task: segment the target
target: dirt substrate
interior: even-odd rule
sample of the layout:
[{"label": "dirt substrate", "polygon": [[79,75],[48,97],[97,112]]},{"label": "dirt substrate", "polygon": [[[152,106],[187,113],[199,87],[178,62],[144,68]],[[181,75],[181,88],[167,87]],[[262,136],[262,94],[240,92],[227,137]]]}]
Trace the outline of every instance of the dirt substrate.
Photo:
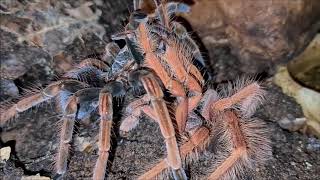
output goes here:
[{"label": "dirt substrate", "polygon": [[[319,179],[320,165],[320,140],[297,132],[291,132],[281,129],[277,122],[285,118],[291,119],[304,117],[300,107],[293,99],[282,93],[281,89],[272,82],[273,68],[258,73],[258,77],[264,82],[268,95],[264,104],[255,115],[267,124],[272,142],[273,156],[264,167],[257,168],[254,176],[247,179],[288,179],[292,180],[297,179],[314,180]],[[11,146],[10,160],[0,162],[0,176],[4,179],[19,179],[23,176],[39,175],[54,178],[58,178],[54,172],[54,159],[58,148],[59,126],[59,114],[55,111],[53,103],[48,103],[43,106],[24,113],[1,129],[1,147]],[[117,129],[121,117],[121,106],[115,106],[115,118],[111,157],[108,167],[108,179],[134,179],[143,172],[165,156],[165,149],[162,137],[158,125],[154,122],[142,117],[137,128],[125,135],[120,135]],[[6,98],[11,98],[17,95],[4,88],[12,87],[20,91],[29,84],[47,84],[54,78],[54,73],[63,71],[58,64],[52,63],[52,59],[57,58],[52,52],[44,51],[38,47],[32,51],[28,51],[32,46],[23,44],[17,45],[9,41],[2,41],[1,56],[17,51],[22,58],[15,58],[14,62],[20,63],[33,62],[32,66],[21,66],[22,73],[13,75],[8,78],[2,78],[1,92],[7,91]],[[99,122],[93,119],[78,123],[74,137],[68,170],[65,179],[90,179],[97,155],[97,148],[96,144]],[[119,30],[119,28],[112,29],[107,27],[114,23],[112,19],[117,13],[117,20],[126,16],[126,8],[122,7],[122,11],[109,11],[111,7],[115,9],[119,4],[114,6],[98,6],[97,8],[109,13],[104,13],[97,22],[106,29],[103,40],[96,35],[91,33],[83,34],[82,39],[77,38],[61,48],[64,57],[68,56],[78,60],[96,54],[101,50],[92,52],[92,48],[102,49],[111,33]],[[207,67],[209,73],[213,77],[209,83],[214,85],[228,81],[233,81],[240,76],[247,76],[246,69],[249,63],[241,63],[230,52],[229,47],[219,47],[207,45],[204,50],[208,58]],[[210,170],[210,166],[215,159],[211,145],[206,151],[201,154],[199,160],[189,164],[186,168],[190,179],[202,179]],[[0,37],[8,37],[8,32],[2,29]],[[34,62],[34,59],[41,59],[41,61]]]}]

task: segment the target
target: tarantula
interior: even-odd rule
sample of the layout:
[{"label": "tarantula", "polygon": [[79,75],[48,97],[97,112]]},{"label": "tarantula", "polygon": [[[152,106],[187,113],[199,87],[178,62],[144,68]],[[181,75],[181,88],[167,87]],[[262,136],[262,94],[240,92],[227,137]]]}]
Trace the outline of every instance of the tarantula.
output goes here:
[{"label": "tarantula", "polygon": [[[100,117],[99,142],[98,141],[99,153],[92,179],[104,179],[110,148],[110,139],[113,119],[112,98],[121,98],[127,93],[133,93],[139,90],[141,97],[128,104],[125,110],[126,114],[120,125],[120,131],[127,132],[136,127],[140,117],[144,114],[158,123],[166,145],[167,156],[161,162],[139,177],[139,179],[152,179],[164,172],[170,172],[174,179],[188,179],[183,166],[187,158],[197,151],[203,151],[207,148],[209,143],[214,141],[223,153],[217,154],[218,159],[213,165],[213,171],[208,179],[235,179],[243,176],[270,156],[271,151],[264,124],[256,120],[250,118],[263,98],[265,92],[257,82],[251,81],[240,81],[234,84],[230,84],[227,89],[219,93],[215,90],[205,87],[205,81],[200,71],[192,62],[196,61],[205,64],[199,49],[182,24],[172,20],[172,16],[177,13],[185,13],[189,11],[189,5],[175,2],[166,3],[155,0],[156,9],[153,14],[146,14],[141,9],[142,1],[134,0],[134,8],[124,32],[113,35],[112,39],[117,40],[121,39],[125,41],[125,45],[121,50],[116,43],[112,42],[107,45],[105,55],[100,59],[85,59],[73,69],[65,74],[62,79],[49,85],[40,92],[19,101],[7,109],[5,113],[1,113],[1,125],[20,113],[51,99],[56,98],[61,111],[63,124],[60,135],[60,144],[56,161],[56,170],[58,174],[64,174],[67,170],[67,162],[75,121],[83,119],[89,116],[98,109],[98,113]],[[168,109],[167,102],[173,107],[174,113],[170,114]],[[164,100],[167,95],[175,97],[171,100]]]}]

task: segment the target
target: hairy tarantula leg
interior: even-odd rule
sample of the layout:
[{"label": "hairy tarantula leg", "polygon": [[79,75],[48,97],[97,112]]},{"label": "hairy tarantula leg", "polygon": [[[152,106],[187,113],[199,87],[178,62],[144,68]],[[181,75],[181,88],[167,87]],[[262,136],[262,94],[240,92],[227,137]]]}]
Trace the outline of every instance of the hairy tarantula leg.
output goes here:
[{"label": "hairy tarantula leg", "polygon": [[220,179],[223,175],[225,175],[228,170],[234,166],[241,157],[242,156],[247,154],[246,141],[244,136],[241,130],[238,118],[235,113],[231,111],[227,111],[225,115],[226,119],[226,123],[227,123],[231,133],[231,138],[234,146],[231,155],[224,161],[223,161],[221,165],[219,165],[217,169],[210,175],[208,179],[212,180],[216,180]]},{"label": "hairy tarantula leg", "polygon": [[[202,89],[200,84],[189,74],[186,71],[183,67],[184,67],[183,61],[179,58],[181,55],[175,52],[178,47],[172,48],[168,46],[169,51],[166,51],[167,58],[166,59],[168,63],[173,69],[176,73],[180,81],[186,81],[189,89],[193,96],[189,100],[186,98],[186,94],[182,84],[177,81],[173,80],[168,75],[168,74],[156,55],[154,54],[152,46],[152,41],[149,37],[148,27],[144,24],[140,24],[139,29],[138,38],[140,42],[142,48],[146,54],[145,57],[145,64],[154,70],[166,87],[172,94],[178,98],[178,105],[176,111],[176,118],[179,128],[178,126],[180,132],[184,130],[188,112],[191,112],[198,104],[201,99],[202,95]],[[188,105],[188,111],[185,110]],[[179,49],[178,52],[182,52]]]},{"label": "hairy tarantula leg", "polygon": [[[158,35],[162,38],[167,40],[168,41],[175,42],[172,44],[176,44],[175,40],[176,41],[178,40],[182,41],[179,43],[186,44],[183,46],[187,47],[191,47],[190,46],[187,41],[183,40],[180,36],[180,35],[176,33],[177,37],[173,33],[169,32],[166,28],[163,27],[158,25],[155,25],[150,27],[150,31],[157,34]],[[180,52],[180,58],[181,56],[182,58],[178,60],[184,62],[185,70],[188,74],[194,77],[197,82],[202,85],[203,83],[204,85],[204,80],[202,75],[201,73],[196,66],[192,64],[190,59],[193,57],[191,57],[187,58],[182,56],[184,56],[183,50],[176,49],[178,50],[175,51]],[[195,54],[196,50],[194,48],[198,48],[196,44],[195,45],[195,41],[194,44],[196,47],[189,49],[193,52],[189,52],[185,53],[190,55],[187,56],[192,56],[198,60],[204,67],[204,64],[200,62],[202,61],[196,58],[198,57]],[[166,61],[175,61],[170,59]],[[175,64],[170,64],[173,66],[175,66]],[[181,65],[181,62],[180,64],[178,67],[182,66]],[[175,24],[177,22],[171,22]],[[201,56],[200,50],[199,52],[200,56]],[[179,59],[179,55],[175,57],[178,57]],[[183,27],[181,24],[179,25]],[[192,40],[190,36],[189,38]],[[177,46],[178,48],[180,47],[178,46]],[[183,73],[186,74],[185,72]]]},{"label": "hairy tarantula leg", "polygon": [[195,41],[191,38],[186,29],[183,25],[177,22],[172,22],[173,30],[178,37],[182,42],[182,43],[186,44],[187,47],[190,48],[191,53],[196,60],[203,66],[205,66],[205,61],[202,56],[199,48]]},{"label": "hairy tarantula leg", "polygon": [[171,82],[166,84],[166,88],[177,98],[177,103],[175,111],[175,118],[177,123],[178,129],[180,133],[184,131],[185,129],[188,113],[187,108],[188,110],[188,99],[186,95],[186,93],[182,84],[177,81],[173,80]]},{"label": "hairy tarantula leg", "polygon": [[125,91],[124,87],[122,83],[117,81],[109,81],[100,92],[99,95],[99,112],[100,118],[99,141],[98,145],[99,149],[99,156],[96,163],[94,170],[93,177],[94,180],[99,180],[104,179],[108,160],[110,148],[111,148],[111,134],[112,122],[113,116],[112,97],[119,97],[124,96],[125,92]]},{"label": "hairy tarantula leg", "polygon": [[[217,169],[210,177],[209,179],[218,176],[225,174],[220,171],[224,170],[232,168],[236,162],[237,157],[241,157],[246,150],[242,148],[244,147],[239,145],[243,145],[244,141],[236,140],[232,141],[240,143],[232,143],[238,146],[239,148],[234,150],[231,155],[227,158],[225,163],[221,164]],[[182,145],[180,148],[181,156],[184,159],[187,154],[191,153],[194,148],[205,145],[205,142],[207,142],[209,137],[209,132],[205,134],[198,135],[199,130],[195,130],[197,131],[192,135],[190,139],[195,139],[191,141],[195,143],[190,143],[190,140]],[[209,90],[204,94],[201,111],[202,116],[206,119],[210,119],[208,113],[210,113],[210,108],[214,103],[218,101],[218,95],[216,91],[212,90]],[[164,160],[158,164],[146,173],[139,178],[142,179],[147,179],[155,176],[161,172],[168,167]],[[230,121],[230,117],[237,120],[238,119],[233,112],[227,112],[227,113],[230,125],[228,126],[232,126],[229,131],[233,133],[233,138],[239,137],[244,140],[245,137],[240,133],[242,133],[238,125],[234,125],[234,120]],[[263,132],[260,138],[260,134],[256,135],[250,135],[245,138],[254,138],[255,142],[251,146],[255,146],[263,144],[264,141],[267,145],[263,145],[267,147],[251,147],[253,150],[250,151],[256,151],[262,149],[268,151],[268,145],[267,141],[263,137]],[[262,126],[258,124],[254,124],[253,125],[251,121],[245,128],[247,128],[246,133],[253,133],[254,129],[249,128],[257,128],[260,132]],[[227,167],[229,162],[231,166]],[[261,140],[263,142],[257,142]],[[264,153],[268,155],[268,152]],[[203,126],[199,129],[204,128]],[[228,113],[233,113],[230,115]],[[260,93],[255,93],[258,94]],[[264,156],[266,155],[261,155]]]},{"label": "hairy tarantula leg", "polygon": [[164,84],[167,89],[175,96],[176,96],[178,100],[178,104],[176,107],[175,116],[177,123],[179,132],[183,131],[185,127],[188,112],[186,110],[188,107],[188,100],[186,96],[186,93],[182,84],[175,80],[171,80],[173,79],[168,76],[168,74],[156,55],[154,54],[151,42],[152,41],[149,37],[148,29],[147,28],[145,24],[140,24],[138,37],[143,50],[144,50],[146,54],[145,57],[145,63],[146,65],[154,70]]},{"label": "hairy tarantula leg", "polygon": [[88,58],[83,60],[78,64],[80,65],[77,65],[78,68],[89,67],[91,66],[92,68],[92,66],[102,70],[106,70],[110,68],[107,64],[100,60],[92,58]]},{"label": "hairy tarantula leg", "polygon": [[[202,126],[196,130],[192,135],[188,141],[183,144],[180,148],[181,157],[185,159],[187,155],[191,154],[194,150],[199,149],[206,144],[210,136],[210,132],[209,129],[203,126]],[[169,167],[165,160],[163,160],[160,162],[155,166],[147,172],[140,176],[139,179],[142,180],[147,179],[151,179],[155,177],[161,173],[163,171]]]},{"label": "hairy tarantula leg", "polygon": [[158,1],[160,0],[154,0],[154,1],[156,5],[156,9],[157,13],[159,16],[159,17],[161,24],[169,28],[169,18],[166,12],[166,8],[164,4],[163,6],[163,4]]},{"label": "hairy tarantula leg", "polygon": [[168,17],[170,17],[177,13],[186,13],[190,12],[190,6],[184,3],[178,2],[170,2],[166,4],[166,12],[168,15]]},{"label": "hairy tarantula leg", "polygon": [[56,170],[58,174],[63,174],[66,172],[67,168],[67,163],[69,154],[70,144],[69,144],[72,140],[73,131],[78,109],[78,104],[79,100],[77,96],[71,96],[68,101],[64,114],[62,118],[63,123],[62,128],[60,134],[60,142],[57,159],[56,162]]},{"label": "hairy tarantula leg", "polygon": [[63,77],[71,79],[74,79],[88,84],[92,86],[99,86],[99,85],[104,83],[105,81],[105,72],[99,69],[94,66],[88,66],[80,68],[77,67],[73,69],[70,70],[63,75]]},{"label": "hairy tarantula leg", "polygon": [[160,3],[160,1],[156,0],[154,0],[154,3],[156,7],[155,12],[154,14],[150,15],[148,15],[159,20],[161,24],[167,28],[171,28],[171,19],[175,14],[180,13],[188,13],[190,10],[190,6],[184,3],[178,2]]},{"label": "hairy tarantula leg", "polygon": [[[191,112],[198,104],[202,97],[202,87],[203,79],[200,72],[191,64],[190,58],[187,52],[179,45],[174,37],[168,37],[166,38],[167,44],[166,49],[163,60],[170,66],[170,70],[173,71],[179,81],[184,83],[188,88],[190,94],[193,96],[189,98],[188,105],[188,112]],[[191,72],[192,74],[189,73]],[[167,81],[162,81],[165,82]]]},{"label": "hairy tarantula leg", "polygon": [[144,95],[143,97],[132,102],[127,106],[125,114],[128,114],[121,123],[120,127],[120,131],[127,132],[136,127],[139,121],[140,115],[141,117],[142,112],[144,113],[152,119],[156,121],[157,121],[157,117],[152,109],[149,104],[150,99],[149,98],[147,95]]},{"label": "hairy tarantula leg", "polygon": [[[223,135],[219,138],[221,142],[225,142],[225,152],[222,152],[222,156],[216,162],[215,167],[215,171],[210,175],[209,179],[234,179],[239,178],[248,170],[252,170],[256,164],[260,164],[271,156],[271,151],[270,142],[267,137],[268,131],[263,123],[253,119],[241,119],[244,118],[249,118],[256,109],[258,103],[262,100],[264,93],[259,84],[255,82],[239,90],[235,94],[230,97],[229,102],[224,99],[211,103],[210,114],[210,120],[223,130]],[[232,107],[235,103],[237,107]],[[234,86],[238,88],[240,87]],[[233,109],[226,109],[231,108]]]},{"label": "hairy tarantula leg", "polygon": [[[185,31],[186,35],[183,35],[183,32],[179,32],[178,28],[174,29],[176,31],[175,34],[170,32],[164,27],[161,25],[155,25],[150,27],[150,31],[158,35],[162,38],[167,40],[168,41],[173,41],[175,44],[175,41],[180,40],[180,44],[184,44],[184,47],[188,47],[190,52],[187,53],[191,55],[204,66],[204,61],[199,50],[197,45],[196,44],[189,35]],[[196,66],[192,64],[190,60],[188,60],[192,57],[189,57],[189,59],[182,59],[182,62],[185,61],[184,65],[187,72],[193,76],[194,76],[197,81],[201,84],[205,83],[204,82],[203,76]],[[178,24],[184,28],[181,24],[176,22],[172,22],[174,26],[179,26],[175,24]],[[192,43],[187,41],[185,36],[188,36],[191,41],[192,39]],[[180,52],[180,49],[176,51]],[[181,55],[185,55],[182,52]],[[202,60],[198,58],[200,58],[201,56]],[[183,30],[186,31],[186,29]]]},{"label": "hairy tarantula leg", "polygon": [[[129,114],[130,112],[130,115],[125,118],[122,123],[120,127],[120,130],[127,132],[134,128],[137,125],[142,112],[152,119],[158,122],[157,120],[157,116],[156,116],[154,111],[150,106],[150,105],[145,103],[150,100],[148,96],[144,96],[144,97],[133,102],[128,105],[126,110],[127,112],[125,113]],[[185,122],[179,122],[177,119],[178,127],[185,127]],[[184,123],[184,126],[181,125],[181,123]],[[177,115],[176,116],[176,118],[179,118]]]},{"label": "hairy tarantula leg", "polygon": [[171,19],[174,14],[179,13],[186,13],[190,11],[190,7],[187,4],[183,3],[174,2],[164,3],[160,3],[160,1],[158,0],[154,0],[156,7],[155,13],[158,17],[162,25],[163,25],[168,28],[170,28]]},{"label": "hairy tarantula leg", "polygon": [[107,64],[100,60],[91,58],[88,58],[82,61],[72,69],[66,72],[66,73],[62,76],[66,78],[78,80],[84,82],[93,86],[99,86],[105,82],[105,78],[107,75],[110,68]]},{"label": "hairy tarantula leg", "polygon": [[114,62],[114,61],[116,57],[120,51],[120,47],[114,42],[110,42],[106,45],[105,50],[105,52],[102,57],[102,61],[106,63],[110,68]]},{"label": "hairy tarantula leg", "polygon": [[150,118],[158,122],[157,120],[157,116],[155,114],[153,109],[148,105],[143,105],[138,107],[136,108],[139,108],[131,112],[133,114],[128,115],[122,122],[120,127],[120,131],[124,132],[128,132],[137,126],[139,122],[139,118],[141,117],[142,113],[142,112],[148,116]]},{"label": "hairy tarantula leg", "polygon": [[[85,117],[84,114],[89,114],[96,109],[96,98],[101,88],[86,88],[77,91],[71,96],[70,96],[64,109],[62,110],[64,111],[62,119],[63,123],[62,128],[60,134],[60,143],[56,165],[56,169],[58,174],[63,174],[66,172],[69,153],[70,143],[72,139],[73,132],[75,120],[81,119],[81,118]],[[89,106],[87,102],[91,102]],[[82,108],[81,104],[84,104]]]},{"label": "hairy tarantula leg", "polygon": [[210,89],[208,90],[207,90],[203,96],[203,104],[201,108],[201,113],[202,117],[204,117],[208,122],[210,118],[210,112],[211,108],[210,108],[212,104],[213,103],[219,100],[219,98],[218,94],[215,90],[211,89]]},{"label": "hairy tarantula leg", "polygon": [[177,81],[171,79],[168,75],[166,71],[159,61],[158,57],[155,55],[152,49],[151,40],[148,35],[148,31],[146,25],[144,24],[140,24],[139,29],[138,37],[143,50],[144,50],[146,54],[145,57],[145,62],[147,66],[154,69],[156,73],[169,91],[175,96],[176,96],[178,100],[178,104],[176,107],[176,119],[179,131],[180,133],[184,130],[188,112],[186,110],[188,106],[188,102],[187,100],[186,93],[182,84]]},{"label": "hairy tarantula leg", "polygon": [[183,168],[182,169],[182,164],[177,142],[175,135],[175,131],[166,105],[163,99],[163,93],[161,88],[153,75],[149,73],[146,75],[141,74],[140,79],[147,93],[150,97],[152,106],[158,118],[158,120],[163,137],[164,135],[168,155],[167,156],[167,162],[171,169],[175,179],[187,179],[186,175]]},{"label": "hairy tarantula leg", "polygon": [[200,84],[204,84],[204,79],[201,73],[197,68],[196,66],[191,63],[186,67],[188,73],[193,76],[194,76],[194,77]]},{"label": "hairy tarantula leg", "polygon": [[[192,39],[186,32],[186,37],[187,35],[190,40],[192,40],[192,43],[187,41],[182,32],[178,32],[180,31],[176,29],[173,30],[178,31],[173,34],[174,33],[169,32],[166,28],[161,25],[155,25],[150,27],[150,31],[158,35],[162,38],[168,40],[174,41],[180,40],[180,44],[184,44],[185,47],[189,47],[189,51],[188,54],[192,55],[197,61],[201,63],[204,68],[204,61],[198,48],[198,47]],[[200,84],[204,84],[204,79],[201,73],[196,66],[192,64],[190,60],[191,56],[189,59],[185,61],[184,65],[187,72],[195,78]],[[172,22],[174,26],[179,26],[175,24],[178,24],[184,28],[181,24],[176,22]],[[184,59],[181,60],[184,61]]]},{"label": "hairy tarantula leg", "polygon": [[[138,38],[140,42],[142,48],[146,54],[145,57],[145,63],[146,65],[154,70],[164,84],[167,89],[178,99],[178,104],[176,107],[175,116],[177,123],[179,132],[183,131],[185,127],[188,112],[186,110],[188,107],[188,100],[183,85],[179,82],[170,78],[168,74],[156,55],[153,51],[152,45],[152,41],[149,37],[148,27],[144,24],[140,24],[139,29]],[[179,69],[182,67],[178,67]]]},{"label": "hairy tarantula leg", "polygon": [[189,94],[192,94],[193,96],[189,98],[188,107],[188,112],[190,112],[194,110],[198,105],[198,104],[201,100],[203,96],[202,95],[202,88],[198,82],[195,82],[193,78],[192,79],[191,81],[187,81],[187,85],[189,89]]},{"label": "hairy tarantula leg", "polygon": [[[181,52],[175,48],[168,46],[167,49],[165,56],[166,56],[166,62],[170,65],[180,81],[185,83],[188,88],[189,92],[193,95],[192,97],[188,98],[188,110],[187,114],[193,110],[198,104],[202,97],[202,88],[198,81],[192,76],[183,68],[184,66],[182,59],[180,59],[181,55],[176,52]],[[186,118],[185,116],[185,120],[186,122]]]},{"label": "hairy tarantula leg", "polygon": [[6,113],[1,113],[0,118],[0,123],[1,125],[8,121],[10,119],[17,115],[17,114],[25,111],[31,108],[51,99],[58,95],[60,91],[65,90],[78,89],[84,88],[84,87],[88,86],[87,84],[74,80],[60,80],[62,81],[55,82],[51,84],[50,84],[40,92],[31,96],[25,98],[12,105],[12,107],[6,110]]},{"label": "hairy tarantula leg", "polygon": [[[198,82],[202,83],[203,79],[201,75],[199,76],[200,72],[196,71],[191,64],[187,70],[192,72],[198,80],[194,79],[192,75],[188,74],[184,68],[184,64],[182,63],[186,60],[180,58],[182,55],[177,52],[182,52],[178,45],[174,43],[172,48],[170,44],[166,51],[166,61],[171,67],[178,77],[181,82],[186,81],[189,91],[193,95],[187,103],[182,103],[184,104],[180,106],[183,110],[182,106],[188,104],[188,112],[184,113],[185,114],[192,111],[198,104],[202,97],[202,90],[201,86]],[[171,81],[172,81],[163,67],[159,61],[157,57],[153,52],[152,41],[149,37],[149,30],[145,24],[141,23],[138,29],[139,30],[138,37],[142,48],[146,54],[145,58],[145,62],[149,67],[154,69],[165,85],[167,89]],[[177,122],[186,122],[186,116],[181,116],[184,118],[177,118]],[[182,114],[180,110],[178,105],[178,109],[177,113]],[[186,123],[179,123],[182,124],[179,129],[184,129],[182,125]],[[179,98],[184,96],[178,96]],[[185,120],[178,120],[183,119]]]},{"label": "hairy tarantula leg", "polygon": [[100,118],[99,141],[98,145],[99,149],[99,156],[96,163],[94,170],[93,179],[96,180],[104,179],[105,175],[106,168],[109,155],[110,146],[111,138],[112,118],[113,118],[112,99],[112,98],[111,94],[107,92],[101,91],[99,97],[99,110]]},{"label": "hairy tarantula leg", "polygon": [[133,6],[134,10],[138,10],[142,8],[142,5],[144,0],[133,0]]},{"label": "hairy tarantula leg", "polygon": [[143,63],[144,57],[141,51],[138,47],[136,43],[131,40],[127,37],[125,37],[125,41],[128,48],[131,53],[132,56],[134,60],[139,66]]},{"label": "hairy tarantula leg", "polygon": [[[196,79],[186,71],[189,70],[182,67],[185,67],[185,64],[189,64],[186,66],[192,67],[191,62],[188,62],[187,57],[187,56],[183,51],[180,46],[173,41],[167,47],[165,54],[165,57],[166,61],[173,70],[177,76],[177,77],[180,81],[185,83],[188,88],[189,91],[193,96],[189,98],[188,105],[188,112],[191,112],[198,104],[202,97],[202,88],[200,83],[201,79],[196,80]],[[193,70],[195,70],[194,67]]]},{"label": "hairy tarantula leg", "polygon": [[231,108],[234,105],[238,103],[240,103],[244,101],[248,103],[255,101],[260,95],[261,97],[264,95],[264,91],[261,87],[257,82],[254,82],[239,90],[234,94],[230,97],[228,97],[221,99],[218,101],[212,104],[212,107],[213,111],[222,111],[225,109]]}]

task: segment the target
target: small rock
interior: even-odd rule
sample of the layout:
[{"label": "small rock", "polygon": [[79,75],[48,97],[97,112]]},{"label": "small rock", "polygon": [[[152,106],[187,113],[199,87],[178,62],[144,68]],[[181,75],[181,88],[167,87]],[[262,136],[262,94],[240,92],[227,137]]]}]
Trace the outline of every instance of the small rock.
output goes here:
[{"label": "small rock", "polygon": [[24,176],[20,179],[23,180],[50,180],[50,178],[49,177],[41,176],[39,175],[41,174],[36,174],[38,175],[30,176]]},{"label": "small rock", "polygon": [[306,118],[297,118],[293,119],[286,117],[282,119],[281,119],[278,123],[281,128],[291,131],[291,132],[296,131],[300,129],[304,126],[306,122]]},{"label": "small rock", "polygon": [[312,168],[312,164],[308,162],[305,162],[305,163],[307,167],[307,169],[311,169]]},{"label": "small rock", "polygon": [[94,139],[92,143],[92,139],[83,137],[76,137],[75,140],[75,146],[77,151],[84,152],[91,152],[94,148],[95,150],[95,143]]},{"label": "small rock", "polygon": [[0,151],[0,157],[1,161],[6,161],[10,158],[11,148],[9,147],[3,147],[5,148],[1,148]]},{"label": "small rock", "polygon": [[320,151],[320,140],[315,138],[309,138],[308,141],[307,147],[306,147],[308,151]]},{"label": "small rock", "polygon": [[17,97],[19,95],[19,91],[17,87],[13,81],[11,80],[1,79],[0,82],[0,95],[3,99],[3,96],[6,100],[7,97]]}]

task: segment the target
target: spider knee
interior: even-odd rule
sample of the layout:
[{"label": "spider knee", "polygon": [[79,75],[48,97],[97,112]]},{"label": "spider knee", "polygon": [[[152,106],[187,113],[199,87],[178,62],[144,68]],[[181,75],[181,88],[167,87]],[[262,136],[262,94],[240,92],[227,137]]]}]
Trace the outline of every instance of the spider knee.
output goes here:
[{"label": "spider knee", "polygon": [[129,82],[133,87],[138,88],[144,87],[144,88],[149,95],[153,97],[159,98],[163,97],[163,93],[162,89],[163,86],[161,82],[162,82],[155,73],[154,71],[148,68],[141,68],[134,71],[129,74]]},{"label": "spider knee", "polygon": [[68,101],[67,105],[65,109],[65,115],[63,116],[73,118],[76,116],[78,109],[79,98],[75,96],[71,96],[69,100]]},{"label": "spider knee", "polygon": [[112,96],[115,97],[119,98],[124,96],[126,94],[126,90],[122,82],[116,81],[111,81],[107,83],[101,91],[101,93],[111,93]]}]

